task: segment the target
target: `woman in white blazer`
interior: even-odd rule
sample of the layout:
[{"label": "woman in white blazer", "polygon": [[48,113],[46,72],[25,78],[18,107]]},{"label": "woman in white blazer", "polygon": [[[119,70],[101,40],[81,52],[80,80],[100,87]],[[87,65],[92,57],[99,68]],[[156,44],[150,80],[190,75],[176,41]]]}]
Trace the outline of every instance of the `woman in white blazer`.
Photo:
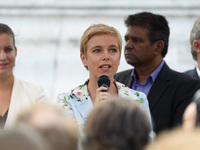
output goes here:
[{"label": "woman in white blazer", "polygon": [[13,70],[13,69],[15,65],[15,59],[17,55],[17,49],[15,45],[15,41],[14,34],[11,28],[5,24],[0,23],[0,28],[0,128],[7,128],[11,126],[14,122],[14,120],[19,111],[25,107],[31,105],[36,102],[41,101],[46,101],[47,99],[44,92],[43,88],[40,86],[29,83],[21,80],[14,77]]}]

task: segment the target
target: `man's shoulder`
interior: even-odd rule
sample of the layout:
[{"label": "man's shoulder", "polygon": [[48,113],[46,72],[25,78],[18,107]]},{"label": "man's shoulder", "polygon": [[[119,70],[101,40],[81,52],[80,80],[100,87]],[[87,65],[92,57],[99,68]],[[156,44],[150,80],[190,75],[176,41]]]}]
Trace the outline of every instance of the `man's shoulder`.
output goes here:
[{"label": "man's shoulder", "polygon": [[160,82],[171,84],[173,84],[175,88],[176,87],[178,86],[180,88],[186,88],[186,86],[190,86],[191,88],[191,84],[193,86],[195,86],[199,84],[199,81],[196,79],[182,72],[181,72],[171,69],[166,63],[161,70],[156,78],[155,82],[156,84],[160,84]]},{"label": "man's shoulder", "polygon": [[115,78],[118,78],[125,75],[131,75],[131,73],[133,69],[129,69],[124,71],[119,72],[114,75]]},{"label": "man's shoulder", "polygon": [[193,77],[198,77],[198,75],[196,69],[195,67],[195,69],[191,69],[184,72],[182,73],[189,75]]},{"label": "man's shoulder", "polygon": [[192,80],[196,80],[190,76],[187,76],[189,75],[184,72],[181,72],[173,70],[172,71],[173,73],[172,74],[179,77],[180,79],[180,77],[185,79]]},{"label": "man's shoulder", "polygon": [[191,70],[187,70],[182,73],[189,74],[196,72],[195,71],[195,69],[189,69]]},{"label": "man's shoulder", "polygon": [[30,93],[30,94],[32,93],[33,95],[37,93],[44,92],[43,90],[44,90],[42,86],[41,85],[29,82],[26,81],[18,78],[15,78],[14,84],[14,88],[19,89],[26,92],[26,93]]},{"label": "man's shoulder", "polygon": [[[186,85],[187,84],[191,85],[192,84],[194,85],[199,84],[199,80],[196,79],[192,77],[185,73],[176,71],[172,69],[169,68],[169,71],[168,69],[170,78],[174,83],[174,84],[178,84],[182,85],[182,84]],[[187,71],[191,71],[193,70],[189,70]]]}]

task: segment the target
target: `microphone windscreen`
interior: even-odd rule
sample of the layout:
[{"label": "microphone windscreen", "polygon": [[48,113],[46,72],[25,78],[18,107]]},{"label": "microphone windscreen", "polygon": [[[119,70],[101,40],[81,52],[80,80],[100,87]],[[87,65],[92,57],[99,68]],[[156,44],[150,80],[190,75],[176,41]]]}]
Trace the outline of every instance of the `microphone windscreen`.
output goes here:
[{"label": "microphone windscreen", "polygon": [[108,76],[104,75],[103,75],[99,77],[98,82],[98,86],[100,87],[104,85],[107,85],[107,87],[110,87],[110,78]]}]

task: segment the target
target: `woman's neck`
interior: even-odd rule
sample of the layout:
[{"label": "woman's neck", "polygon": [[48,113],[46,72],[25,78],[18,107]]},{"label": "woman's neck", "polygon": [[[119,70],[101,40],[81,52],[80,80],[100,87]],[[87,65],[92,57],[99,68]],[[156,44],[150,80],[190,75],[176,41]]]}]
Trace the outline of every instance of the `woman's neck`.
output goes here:
[{"label": "woman's neck", "polygon": [[1,76],[0,79],[0,89],[7,89],[13,86],[14,80],[14,75],[12,74],[9,76]]}]

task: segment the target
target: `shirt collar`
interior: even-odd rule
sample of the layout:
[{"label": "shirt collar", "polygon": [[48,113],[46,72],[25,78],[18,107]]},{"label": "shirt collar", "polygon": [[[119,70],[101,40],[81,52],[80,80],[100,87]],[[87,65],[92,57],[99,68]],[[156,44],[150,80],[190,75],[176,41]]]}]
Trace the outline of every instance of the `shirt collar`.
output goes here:
[{"label": "shirt collar", "polygon": [[198,64],[196,67],[196,71],[198,75],[199,78],[200,76],[200,71],[198,67]]},{"label": "shirt collar", "polygon": [[[152,79],[153,83],[154,82],[157,76],[161,70],[164,64],[164,60],[162,60],[162,61],[158,67],[147,77],[148,80],[148,78]],[[132,78],[133,78],[133,82],[135,82],[137,80],[135,70],[134,68],[131,74]]]},{"label": "shirt collar", "polygon": [[[117,82],[114,79],[113,81],[116,86],[118,91],[118,95],[119,97],[126,98],[131,97],[131,98],[136,100],[140,102],[140,103],[144,103],[144,101],[146,98],[145,96],[144,98],[140,92],[133,92],[133,90],[121,83]],[[85,83],[77,87],[71,91],[71,94],[76,96],[77,103],[78,102],[80,102],[86,100],[90,100],[91,102],[91,100],[88,90],[87,85],[89,81],[88,79]]]}]

